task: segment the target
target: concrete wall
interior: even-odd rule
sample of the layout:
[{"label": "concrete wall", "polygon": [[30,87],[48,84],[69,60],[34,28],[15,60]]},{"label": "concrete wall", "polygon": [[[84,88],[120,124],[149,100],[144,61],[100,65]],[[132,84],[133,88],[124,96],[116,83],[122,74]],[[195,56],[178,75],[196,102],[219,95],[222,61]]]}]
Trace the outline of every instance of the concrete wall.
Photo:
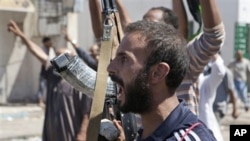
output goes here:
[{"label": "concrete wall", "polygon": [[[22,46],[21,40],[17,38],[11,33],[7,33],[7,24],[11,18],[12,19],[19,23],[20,27],[25,26],[25,19],[27,13],[20,12],[0,11],[0,45],[1,43],[0,50],[0,91],[0,102],[5,103],[6,100],[15,101],[21,97],[22,101],[31,97],[30,93],[34,93],[36,79],[34,76],[35,72],[34,68],[38,68],[33,65],[34,63],[34,59],[29,57],[31,56],[26,53],[26,47]],[[25,99],[22,98],[25,97]]]}]

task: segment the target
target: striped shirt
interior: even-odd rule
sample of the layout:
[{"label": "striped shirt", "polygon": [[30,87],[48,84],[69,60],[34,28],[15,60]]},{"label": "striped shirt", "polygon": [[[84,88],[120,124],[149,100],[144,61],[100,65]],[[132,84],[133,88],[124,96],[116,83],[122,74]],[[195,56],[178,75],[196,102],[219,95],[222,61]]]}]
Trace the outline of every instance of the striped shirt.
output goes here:
[{"label": "striped shirt", "polygon": [[190,60],[190,64],[185,77],[176,92],[178,98],[184,99],[186,101],[186,105],[190,108],[190,110],[196,114],[198,114],[198,105],[199,97],[198,88],[198,84],[197,80],[199,75],[207,64],[212,56],[218,52],[221,48],[223,44],[225,37],[224,25],[222,23],[212,28],[203,28],[203,33],[198,36],[194,39],[188,43],[188,52]]}]

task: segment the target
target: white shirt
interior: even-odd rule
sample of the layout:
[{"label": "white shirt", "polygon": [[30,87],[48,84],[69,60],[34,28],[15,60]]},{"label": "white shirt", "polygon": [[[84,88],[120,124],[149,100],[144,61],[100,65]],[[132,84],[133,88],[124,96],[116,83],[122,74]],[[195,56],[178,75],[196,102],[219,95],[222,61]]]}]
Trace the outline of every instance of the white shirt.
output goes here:
[{"label": "white shirt", "polygon": [[223,141],[223,139],[219,125],[213,111],[213,103],[215,99],[216,93],[217,88],[222,81],[226,71],[223,60],[222,59],[219,55],[216,60],[213,62],[210,61],[208,65],[209,66],[211,67],[211,73],[207,75],[203,76],[205,75],[202,73],[200,75],[198,80],[199,82],[199,91],[200,95],[199,110],[199,117],[207,126],[214,134],[214,135],[217,140],[218,141]]}]

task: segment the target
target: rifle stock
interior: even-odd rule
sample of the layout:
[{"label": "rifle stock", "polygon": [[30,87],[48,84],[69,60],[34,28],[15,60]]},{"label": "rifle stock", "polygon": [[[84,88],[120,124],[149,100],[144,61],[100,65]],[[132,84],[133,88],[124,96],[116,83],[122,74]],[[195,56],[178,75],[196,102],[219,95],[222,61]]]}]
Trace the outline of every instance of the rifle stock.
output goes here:
[{"label": "rifle stock", "polygon": [[97,71],[96,84],[92,103],[90,115],[90,119],[87,132],[87,140],[90,141],[94,141],[98,140],[98,138],[100,127],[100,123],[102,118],[104,105],[105,97],[105,92],[107,84],[106,82],[108,77],[108,73],[106,70],[107,66],[108,66],[113,55],[116,51],[117,45],[114,46],[114,39],[117,33],[116,26],[116,22],[114,22],[113,18],[112,18],[114,10],[112,9],[113,7],[112,2],[111,4],[109,0],[104,0],[102,1],[103,7],[103,34],[101,44],[100,54],[98,66]]}]

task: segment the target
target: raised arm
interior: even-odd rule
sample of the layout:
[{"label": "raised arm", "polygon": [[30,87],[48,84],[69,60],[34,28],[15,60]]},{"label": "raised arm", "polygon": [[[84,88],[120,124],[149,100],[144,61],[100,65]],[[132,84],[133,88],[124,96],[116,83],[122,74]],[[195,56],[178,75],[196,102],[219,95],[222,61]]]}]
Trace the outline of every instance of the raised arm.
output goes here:
[{"label": "raised arm", "polygon": [[205,29],[206,28],[212,28],[218,25],[222,22],[220,14],[215,0],[200,0],[200,2],[202,9],[202,17]]},{"label": "raised arm", "polygon": [[88,53],[83,49],[79,47],[76,43],[73,42],[67,33],[63,33],[65,34],[65,40],[71,44],[74,48],[78,56],[90,67],[95,70],[97,70],[97,61]]},{"label": "raised arm", "polygon": [[218,9],[216,5],[216,1],[214,0],[200,0],[200,2],[202,9],[202,18],[204,27],[203,30],[202,34],[201,34],[188,43],[188,50],[190,58],[190,66],[188,72],[193,80],[197,80],[198,76],[202,72],[204,67],[206,66],[210,59],[210,57],[217,53],[221,48],[223,44],[225,37],[225,33],[224,26],[220,17],[220,14]]},{"label": "raised arm", "polygon": [[94,34],[94,35],[96,39],[97,40],[101,39],[102,35],[102,21],[101,6],[99,0],[89,0],[89,6],[91,21],[92,27]]},{"label": "raised arm", "polygon": [[13,20],[10,20],[10,21],[8,25],[8,30],[15,34],[16,36],[20,37],[23,42],[27,47],[30,52],[45,66],[46,66],[46,61],[47,63],[48,56],[38,45],[33,42],[28,38],[27,38],[17,25]]},{"label": "raised arm", "polygon": [[178,28],[178,32],[186,39],[188,39],[188,21],[186,12],[183,2],[183,0],[172,0],[173,8],[174,13],[175,13],[178,18],[178,23],[179,27]]},{"label": "raised arm", "polygon": [[71,44],[74,48],[75,49],[79,48],[79,47],[76,43],[75,44],[69,36],[68,33],[64,32],[65,38],[65,40]]},{"label": "raised arm", "polygon": [[132,22],[132,20],[129,15],[126,9],[122,3],[121,0],[116,0],[117,7],[119,12],[121,23],[123,30],[127,27],[126,26]]}]

